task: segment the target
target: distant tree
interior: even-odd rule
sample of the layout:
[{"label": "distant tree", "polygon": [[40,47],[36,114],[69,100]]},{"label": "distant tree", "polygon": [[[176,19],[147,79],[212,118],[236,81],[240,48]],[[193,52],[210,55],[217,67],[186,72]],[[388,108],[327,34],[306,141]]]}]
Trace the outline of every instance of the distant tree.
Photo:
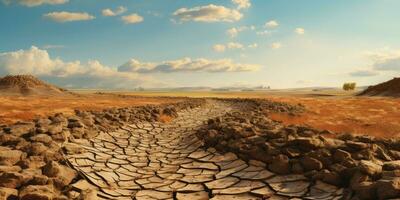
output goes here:
[{"label": "distant tree", "polygon": [[344,83],[343,86],[343,90],[348,91],[355,90],[356,86],[356,83],[354,82],[350,82],[352,83]]}]

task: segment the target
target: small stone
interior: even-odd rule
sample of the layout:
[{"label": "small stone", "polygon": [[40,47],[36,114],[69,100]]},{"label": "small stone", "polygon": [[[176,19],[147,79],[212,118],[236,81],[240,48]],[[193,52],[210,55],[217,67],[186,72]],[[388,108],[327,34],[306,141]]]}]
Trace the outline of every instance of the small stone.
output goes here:
[{"label": "small stone", "polygon": [[399,170],[400,168],[400,160],[395,160],[397,161],[393,161],[385,162],[383,165],[383,170],[387,170],[390,171],[395,170]]},{"label": "small stone", "polygon": [[43,174],[49,177],[53,177],[56,178],[59,183],[61,183],[62,186],[66,186],[67,185],[77,176],[77,172],[74,170],[66,166],[58,164],[57,162],[51,161],[44,166],[43,170]]},{"label": "small stone", "polygon": [[349,152],[339,149],[337,150],[336,150],[333,156],[334,160],[337,162],[343,162],[343,161],[348,159],[351,158],[351,154]]},{"label": "small stone", "polygon": [[379,199],[384,199],[395,198],[399,196],[400,194],[400,178],[394,178],[390,180],[380,180],[376,182],[377,194]]},{"label": "small stone", "polygon": [[20,199],[23,200],[51,200],[55,197],[57,196],[54,192],[52,187],[47,185],[45,186],[30,185],[26,187],[21,189],[19,195]]},{"label": "small stone", "polygon": [[17,199],[18,197],[18,190],[10,188],[0,187],[0,200]]},{"label": "small stone", "polygon": [[349,147],[356,150],[362,150],[368,148],[368,144],[367,144],[360,142],[351,141],[347,141],[346,144]]},{"label": "small stone", "polygon": [[314,158],[307,156],[302,159],[301,158],[301,162],[303,166],[306,171],[317,170],[318,170],[322,169],[323,165],[320,161]]},{"label": "small stone", "polygon": [[82,191],[79,196],[78,200],[98,200],[97,194],[97,190],[91,189],[87,189],[89,190]]},{"label": "small stone", "polygon": [[289,159],[286,155],[280,154],[272,159],[272,163],[270,164],[269,165],[269,169],[273,172],[280,174],[287,174],[290,172],[290,168]]},{"label": "small stone", "polygon": [[8,148],[0,146],[0,165],[12,166],[13,165],[22,159],[24,156],[23,152],[18,150],[12,150]]},{"label": "small stone", "polygon": [[360,161],[360,165],[359,167],[362,172],[369,175],[375,175],[381,173],[382,169],[382,166],[378,165],[373,162],[365,160],[361,160],[363,161]]}]

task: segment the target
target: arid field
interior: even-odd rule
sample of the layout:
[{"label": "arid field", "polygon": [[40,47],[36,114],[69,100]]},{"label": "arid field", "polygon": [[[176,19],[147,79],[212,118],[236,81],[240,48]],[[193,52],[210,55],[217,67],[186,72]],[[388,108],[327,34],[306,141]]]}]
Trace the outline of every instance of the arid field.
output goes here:
[{"label": "arid field", "polygon": [[0,96],[0,124],[9,124],[14,123],[17,121],[25,121],[35,119],[35,118],[49,116],[56,113],[62,113],[66,115],[72,114],[76,109],[81,110],[101,110],[107,108],[136,106],[140,105],[151,104],[156,105],[162,103],[170,103],[179,101],[179,98],[156,98],[142,97],[107,94],[81,94],[83,95],[60,96]]},{"label": "arid field", "polygon": [[45,116],[57,113],[72,114],[75,109],[84,110],[101,110],[106,108],[119,107],[126,107],[139,105],[177,102],[183,97],[192,97],[199,98],[206,97],[229,98],[256,98],[267,99],[280,102],[284,102],[295,105],[300,104],[305,106],[306,111],[296,115],[290,115],[286,113],[270,113],[270,117],[275,120],[280,121],[287,125],[307,125],[318,129],[341,133],[364,134],[386,138],[400,135],[400,99],[396,98],[382,97],[358,97],[354,96],[354,92],[350,93],[339,91],[321,91],[317,92],[307,91],[280,90],[270,91],[228,92],[141,92],[111,91],[98,94],[94,91],[87,91],[81,90],[75,91],[78,95],[63,97],[27,96],[28,97],[15,96],[4,96],[0,97],[0,123],[4,123],[9,124],[21,120],[21,121],[33,119],[39,116]]}]

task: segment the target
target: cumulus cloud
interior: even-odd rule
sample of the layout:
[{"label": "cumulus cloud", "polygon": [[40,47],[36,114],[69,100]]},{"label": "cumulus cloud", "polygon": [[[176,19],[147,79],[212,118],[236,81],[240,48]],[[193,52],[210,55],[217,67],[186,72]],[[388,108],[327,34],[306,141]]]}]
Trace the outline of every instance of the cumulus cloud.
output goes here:
[{"label": "cumulus cloud", "polygon": [[55,5],[60,4],[64,4],[70,1],[68,0],[3,0],[3,4],[4,3],[7,5],[13,3],[17,3],[24,6],[31,7],[39,6],[44,4]]},{"label": "cumulus cloud", "polygon": [[271,44],[271,48],[273,49],[277,49],[281,48],[282,44],[279,42],[275,42]]},{"label": "cumulus cloud", "polygon": [[250,48],[257,48],[258,46],[258,44],[256,43],[254,43],[247,46]]},{"label": "cumulus cloud", "polygon": [[142,22],[144,19],[143,17],[135,13],[134,14],[126,15],[127,16],[122,16],[121,18],[125,24],[133,24]]},{"label": "cumulus cloud", "polygon": [[209,5],[190,8],[181,8],[175,11],[173,14],[174,17],[183,22],[189,21],[204,22],[234,22],[240,20],[243,16],[240,12],[234,9],[230,9],[223,6],[213,5],[215,4],[209,4]]},{"label": "cumulus cloud", "polygon": [[202,58],[198,59],[184,58],[177,60],[170,61],[166,61],[159,63],[143,63],[135,59],[133,59],[122,65],[117,69],[121,72],[149,73],[161,73],[184,72],[238,72],[255,71],[260,67],[257,65],[246,64],[234,63],[231,59],[211,60]]},{"label": "cumulus cloud", "polygon": [[65,23],[63,22],[81,21],[90,20],[95,19],[95,17],[85,12],[69,12],[63,11],[61,12],[53,12],[42,15],[45,17],[56,22]]},{"label": "cumulus cloud", "polygon": [[237,4],[237,9],[243,9],[248,8],[252,5],[251,4],[250,0],[232,0],[232,4],[233,2],[236,6]]},{"label": "cumulus cloud", "polygon": [[305,34],[305,29],[303,28],[296,28],[294,32],[299,35],[301,35]]},{"label": "cumulus cloud", "polygon": [[230,49],[242,49],[245,47],[240,43],[234,42],[230,42],[227,44],[227,48]]},{"label": "cumulus cloud", "polygon": [[128,8],[121,6],[119,7],[114,11],[109,8],[105,9],[102,10],[102,14],[103,16],[107,16],[107,17],[120,15],[126,12],[128,10],[126,9]]},{"label": "cumulus cloud", "polygon": [[379,75],[379,72],[371,70],[358,70],[348,73],[352,76],[357,77],[367,77]]},{"label": "cumulus cloud", "polygon": [[224,52],[226,48],[226,46],[222,44],[217,44],[213,46],[213,50],[217,52]]},{"label": "cumulus cloud", "polygon": [[372,66],[374,70],[383,71],[400,71],[400,50],[385,49],[371,52],[366,52],[365,54],[372,62]]},{"label": "cumulus cloud", "polygon": [[5,75],[10,74],[14,75],[19,74],[30,74],[45,78],[61,85],[66,85],[77,84],[71,86],[78,87],[93,87],[116,88],[131,88],[141,84],[148,84],[150,80],[148,77],[138,76],[138,74],[132,73],[119,72],[117,69],[106,66],[95,60],[88,61],[87,63],[82,63],[79,61],[66,62],[58,58],[52,59],[46,50],[42,50],[34,46],[27,50],[22,50],[11,52],[0,53],[0,75]]},{"label": "cumulus cloud", "polygon": [[235,27],[231,28],[226,31],[226,34],[233,38],[237,36],[240,32],[247,30],[254,30],[255,28],[255,26],[243,26],[239,27]]},{"label": "cumulus cloud", "polygon": [[271,20],[265,23],[265,27],[270,28],[275,28],[279,26],[279,23],[275,20]]}]

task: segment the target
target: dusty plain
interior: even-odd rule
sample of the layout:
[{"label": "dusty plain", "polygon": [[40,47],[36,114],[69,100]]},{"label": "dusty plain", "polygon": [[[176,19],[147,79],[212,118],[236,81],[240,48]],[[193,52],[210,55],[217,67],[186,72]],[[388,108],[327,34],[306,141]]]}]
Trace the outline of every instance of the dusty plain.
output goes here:
[{"label": "dusty plain", "polygon": [[[181,97],[193,97],[198,98],[207,97],[230,98],[262,98],[294,104],[301,104],[305,106],[306,111],[299,115],[293,115],[278,113],[269,113],[270,117],[275,120],[280,121],[287,125],[293,124],[298,125],[307,125],[318,129],[331,131],[337,133],[365,134],[375,136],[388,138],[400,136],[400,98],[374,97],[358,97],[354,95],[359,91],[353,92],[344,92],[340,90],[310,90],[304,89],[302,90],[280,90],[258,91],[142,91],[138,92],[122,91],[104,91],[100,94],[93,90],[84,90],[74,91],[77,95],[69,97],[22,97],[4,96],[0,97],[0,124],[9,124],[21,120],[29,120],[41,116],[49,115],[60,112],[65,114],[73,113],[74,109],[93,110],[99,110],[112,107],[125,107],[137,105],[167,103],[179,101]],[[179,97],[177,98],[164,98],[166,97]]]}]

